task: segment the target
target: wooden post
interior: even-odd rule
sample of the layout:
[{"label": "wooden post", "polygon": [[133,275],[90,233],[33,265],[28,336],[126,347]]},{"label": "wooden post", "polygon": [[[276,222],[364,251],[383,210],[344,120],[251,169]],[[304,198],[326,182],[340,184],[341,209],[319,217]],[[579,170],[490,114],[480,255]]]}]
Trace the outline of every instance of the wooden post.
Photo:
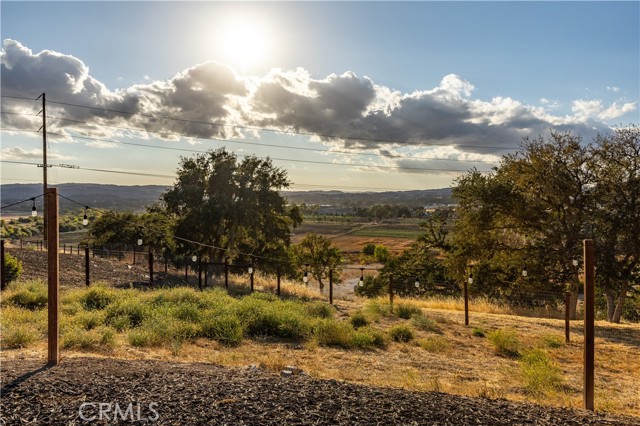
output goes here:
[{"label": "wooden post", "polygon": [[204,263],[204,288],[207,288],[208,286],[208,277],[209,263],[208,261]]},{"label": "wooden post", "polygon": [[465,325],[468,326],[469,324],[469,316],[468,295],[468,284],[466,279],[464,282],[464,301],[465,321]]},{"label": "wooden post", "polygon": [[392,312],[393,310],[393,300],[394,296],[393,285],[393,274],[390,274],[389,277],[389,294],[390,308]]},{"label": "wooden post", "polygon": [[95,244],[92,244],[92,257],[95,257]]},{"label": "wooden post", "polygon": [[203,289],[202,282],[202,266],[200,261],[198,258],[198,286],[199,290],[201,290]]},{"label": "wooden post", "polygon": [[90,265],[89,248],[87,245],[85,248],[85,283],[87,287],[90,286]]},{"label": "wooden post", "polygon": [[52,366],[57,365],[59,361],[59,277],[58,273],[59,267],[59,228],[58,205],[58,192],[57,188],[47,188],[45,193],[47,224],[48,229],[47,236],[48,253],[47,257],[48,261],[48,364]]},{"label": "wooden post", "polygon": [[570,343],[570,310],[571,298],[571,294],[568,290],[565,294],[565,337],[566,343]]},{"label": "wooden post", "polygon": [[137,264],[136,263],[136,249],[134,245],[133,250],[133,265]]},{"label": "wooden post", "polygon": [[5,289],[6,285],[5,266],[5,240],[1,240],[0,245],[0,279],[0,291],[6,290]]},{"label": "wooden post", "polygon": [[20,239],[20,248],[23,249],[23,239]]},{"label": "wooden post", "polygon": [[329,271],[329,298],[330,304],[333,304],[333,271],[331,268]]},{"label": "wooden post", "polygon": [[164,259],[164,270],[165,274],[168,274],[168,260],[165,254]]},{"label": "wooden post", "polygon": [[254,291],[254,275],[253,266],[251,266],[250,281],[250,287],[252,294]]},{"label": "wooden post", "polygon": [[225,281],[225,289],[228,289],[229,281],[229,268],[228,259],[229,258],[225,257],[224,271]]},{"label": "wooden post", "polygon": [[584,246],[584,390],[583,394],[584,400],[584,408],[588,410],[594,410],[594,317],[594,300],[595,266],[594,247],[593,240],[584,240],[583,244]]},{"label": "wooden post", "polygon": [[64,243],[63,246],[63,253],[66,254],[66,243]]},{"label": "wooden post", "polygon": [[185,263],[185,281],[188,282],[188,264],[186,260]]},{"label": "wooden post", "polygon": [[279,267],[278,267],[276,272],[277,276],[277,281],[276,292],[279,297],[281,293],[281,272]]},{"label": "wooden post", "polygon": [[149,256],[148,260],[149,270],[149,278],[150,276],[149,284],[153,286],[154,280],[154,259],[151,247],[149,247],[148,256]]}]

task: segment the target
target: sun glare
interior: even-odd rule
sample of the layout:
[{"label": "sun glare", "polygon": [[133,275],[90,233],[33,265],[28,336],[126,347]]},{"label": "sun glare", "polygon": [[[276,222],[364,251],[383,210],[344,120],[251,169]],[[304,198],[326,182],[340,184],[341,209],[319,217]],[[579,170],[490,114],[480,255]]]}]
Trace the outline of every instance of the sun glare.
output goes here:
[{"label": "sun glare", "polygon": [[268,57],[270,48],[268,34],[259,22],[230,22],[218,33],[218,43],[225,62],[243,72],[247,72],[253,67],[259,65]]}]

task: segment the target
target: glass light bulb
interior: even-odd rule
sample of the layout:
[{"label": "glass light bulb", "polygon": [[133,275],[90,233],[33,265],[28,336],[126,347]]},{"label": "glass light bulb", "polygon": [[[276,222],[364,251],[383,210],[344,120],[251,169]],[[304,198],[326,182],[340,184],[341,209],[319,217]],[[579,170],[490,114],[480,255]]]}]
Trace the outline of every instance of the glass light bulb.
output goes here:
[{"label": "glass light bulb", "polygon": [[86,214],[85,214],[83,218],[82,224],[85,226],[88,225],[88,218]]},{"label": "glass light bulb", "polygon": [[249,267],[248,269],[248,273],[251,274],[253,274],[254,270],[253,272],[253,267]]},{"label": "glass light bulb", "polygon": [[37,211],[35,206],[33,206],[32,209],[31,216],[33,217],[37,216]]},{"label": "glass light bulb", "polygon": [[193,255],[191,259],[192,259],[193,262],[196,262],[197,260],[197,256],[195,255]]},{"label": "glass light bulb", "polygon": [[142,238],[138,238],[137,243],[137,245],[141,246],[143,243],[143,242]]},{"label": "glass light bulb", "polygon": [[416,288],[419,288],[420,283],[419,282],[417,279],[414,284]]}]

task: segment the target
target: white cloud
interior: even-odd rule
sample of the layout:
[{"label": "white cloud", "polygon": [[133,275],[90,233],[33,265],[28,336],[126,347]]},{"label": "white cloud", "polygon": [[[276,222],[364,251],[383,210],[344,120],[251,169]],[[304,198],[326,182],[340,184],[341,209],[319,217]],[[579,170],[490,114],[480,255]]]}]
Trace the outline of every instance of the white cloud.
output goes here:
[{"label": "white cloud", "polygon": [[[8,147],[1,150],[2,154],[2,158],[8,160],[42,160],[43,156],[41,149],[36,149],[26,150],[20,147]],[[48,153],[48,159],[59,160],[72,160],[76,157],[66,156],[54,153]]]},{"label": "white cloud", "polygon": [[110,142],[99,141],[95,141],[93,142],[89,142],[85,143],[86,146],[95,148],[104,149],[116,148],[118,145],[114,143]]},{"label": "white cloud", "polygon": [[620,91],[620,88],[616,86],[608,86],[606,87],[607,91],[616,92],[616,93]]},{"label": "white cloud", "polygon": [[[394,150],[404,147],[414,153],[427,152],[434,146],[449,146],[457,152],[454,156],[495,154],[510,150],[525,136],[536,136],[552,129],[577,132],[587,139],[597,131],[609,128],[604,122],[636,109],[636,104],[631,102],[607,105],[600,100],[577,100],[572,103],[573,115],[562,117],[549,113],[559,105],[557,101],[541,98],[539,106],[527,105],[509,96],[484,100],[472,98],[475,86],[457,74],[446,75],[436,87],[402,93],[350,72],[334,74],[318,79],[302,68],[291,70],[274,69],[263,77],[243,78],[227,66],[212,62],[196,65],[179,73],[167,80],[150,81],[113,91],[91,76],[89,69],[80,59],[52,51],[45,51],[35,54],[17,41],[5,39],[0,59],[2,67],[1,87],[3,94],[37,97],[42,89],[50,100],[88,106],[94,109],[51,104],[52,114],[87,123],[65,122],[66,132],[78,131],[96,137],[106,137],[113,134],[144,139],[145,134],[106,126],[132,127],[160,133],[161,137],[174,140],[181,134],[193,138],[234,138],[253,131],[234,126],[262,127],[283,131],[292,131],[311,134],[333,149],[374,149],[390,154],[383,159],[394,164],[407,164],[404,157],[394,158]],[[15,116],[11,124],[32,131],[34,123]],[[429,161],[416,155],[412,161]],[[111,146],[95,143],[95,147],[106,148]],[[127,111],[135,114],[124,114],[113,111]],[[170,120],[162,117],[176,117],[180,120]]]}]

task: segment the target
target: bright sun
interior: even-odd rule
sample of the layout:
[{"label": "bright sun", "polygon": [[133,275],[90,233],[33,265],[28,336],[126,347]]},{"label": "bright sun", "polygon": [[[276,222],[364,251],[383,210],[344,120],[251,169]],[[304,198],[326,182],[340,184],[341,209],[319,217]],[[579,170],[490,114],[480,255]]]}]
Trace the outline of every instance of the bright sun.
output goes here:
[{"label": "bright sun", "polygon": [[268,57],[269,51],[269,42],[267,32],[262,28],[258,22],[231,22],[219,31],[219,45],[225,61],[230,65],[238,68],[243,72],[247,72],[251,68],[261,63]]}]

